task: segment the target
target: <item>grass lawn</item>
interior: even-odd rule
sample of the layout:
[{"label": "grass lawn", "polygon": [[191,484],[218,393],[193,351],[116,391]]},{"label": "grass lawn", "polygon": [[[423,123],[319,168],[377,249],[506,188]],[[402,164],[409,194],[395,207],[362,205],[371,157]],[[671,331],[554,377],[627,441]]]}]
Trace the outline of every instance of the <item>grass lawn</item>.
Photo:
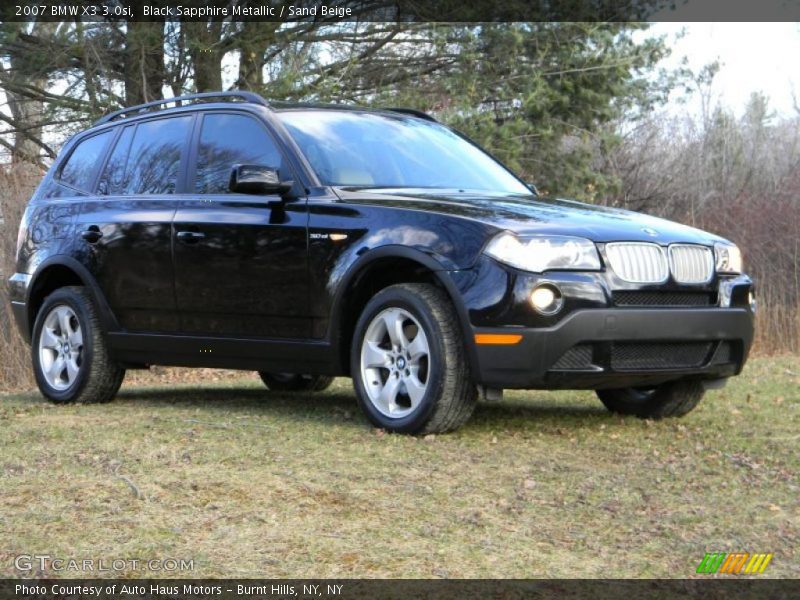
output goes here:
[{"label": "grass lawn", "polygon": [[[479,405],[471,421],[455,434],[418,438],[388,434],[371,428],[357,408],[349,379],[338,380],[329,391],[311,397],[268,393],[250,373],[198,387],[125,385],[115,403],[53,407],[34,393],[3,395],[0,405],[0,576],[20,576],[11,563],[17,554],[45,554],[66,559],[193,558],[195,571],[174,574],[192,577],[691,577],[706,551],[776,553],[763,577],[800,577],[800,358],[757,358],[723,390],[709,392],[699,408],[683,419],[654,422],[609,415],[590,392],[507,392],[503,402]],[[129,572],[122,575],[159,576],[164,573]]]}]

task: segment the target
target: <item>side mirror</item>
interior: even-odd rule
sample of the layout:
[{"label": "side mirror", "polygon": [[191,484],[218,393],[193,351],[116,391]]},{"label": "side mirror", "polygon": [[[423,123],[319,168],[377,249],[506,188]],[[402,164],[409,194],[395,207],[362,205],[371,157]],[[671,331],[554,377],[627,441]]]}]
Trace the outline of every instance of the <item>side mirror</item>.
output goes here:
[{"label": "side mirror", "polygon": [[281,181],[277,169],[270,167],[258,165],[235,165],[232,169],[229,187],[230,191],[240,193],[262,195],[279,194],[284,197],[291,189],[294,181]]}]

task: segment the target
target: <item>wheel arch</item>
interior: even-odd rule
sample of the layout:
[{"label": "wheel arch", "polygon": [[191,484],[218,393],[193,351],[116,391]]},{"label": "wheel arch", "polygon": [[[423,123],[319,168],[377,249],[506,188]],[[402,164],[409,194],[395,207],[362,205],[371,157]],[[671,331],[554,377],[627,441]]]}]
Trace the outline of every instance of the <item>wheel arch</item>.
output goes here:
[{"label": "wheel arch", "polygon": [[433,256],[420,250],[403,246],[390,245],[381,247],[364,254],[352,265],[339,287],[334,299],[331,321],[330,338],[336,350],[338,365],[342,373],[349,374],[350,369],[349,358],[356,323],[368,301],[379,290],[392,285],[404,283],[432,283],[443,289],[452,303],[462,330],[471,372],[476,373],[477,355],[472,339],[472,332],[467,309],[462,300],[461,294],[449,273],[453,269],[448,269]]},{"label": "wheel arch", "polygon": [[33,275],[26,296],[26,305],[28,313],[28,328],[31,335],[39,311],[46,297],[59,288],[74,285],[82,286],[88,290],[93,300],[102,324],[106,331],[119,329],[119,325],[104,296],[97,282],[85,266],[72,257],[63,255],[49,257],[39,265]]}]

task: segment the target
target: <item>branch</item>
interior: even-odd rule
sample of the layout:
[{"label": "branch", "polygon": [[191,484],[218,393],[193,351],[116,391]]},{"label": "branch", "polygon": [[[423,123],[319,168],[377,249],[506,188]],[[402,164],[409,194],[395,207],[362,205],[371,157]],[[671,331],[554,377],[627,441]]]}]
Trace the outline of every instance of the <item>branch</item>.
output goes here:
[{"label": "branch", "polygon": [[39,100],[43,102],[49,102],[59,106],[72,108],[74,110],[87,112],[91,108],[88,102],[65,96],[54,94],[33,86],[16,82],[0,74],[0,82],[4,88],[18,95],[31,99]]},{"label": "branch", "polygon": [[54,149],[49,146],[35,136],[32,135],[27,129],[19,128],[17,122],[0,112],[0,121],[6,123],[12,127],[12,131],[6,131],[2,133],[18,133],[44,150],[48,157],[55,158],[57,154]]}]

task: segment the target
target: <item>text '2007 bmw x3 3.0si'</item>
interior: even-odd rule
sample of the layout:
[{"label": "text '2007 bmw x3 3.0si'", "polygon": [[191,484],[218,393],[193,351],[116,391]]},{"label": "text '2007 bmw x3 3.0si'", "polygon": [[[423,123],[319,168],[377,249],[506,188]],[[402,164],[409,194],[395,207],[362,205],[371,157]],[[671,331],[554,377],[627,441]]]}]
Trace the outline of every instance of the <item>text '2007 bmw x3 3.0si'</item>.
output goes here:
[{"label": "text '2007 bmw x3 3.0si'", "polygon": [[28,204],[20,229],[16,271],[9,281],[14,313],[23,336],[31,342],[33,367],[40,391],[53,402],[104,402],[115,396],[126,370],[157,364],[257,370],[269,389],[309,392],[326,388],[334,376],[351,376],[362,410],[377,427],[411,433],[451,431],[468,420],[479,394],[496,399],[503,389],[593,389],[611,411],[651,418],[683,415],[696,406],[706,390],[742,370],[753,336],[752,281],[743,273],[739,248],[715,235],[652,217],[569,201],[542,199],[504,166],[456,132],[415,111],[269,103],[249,92],[200,94],[116,111],[69,141]]}]

